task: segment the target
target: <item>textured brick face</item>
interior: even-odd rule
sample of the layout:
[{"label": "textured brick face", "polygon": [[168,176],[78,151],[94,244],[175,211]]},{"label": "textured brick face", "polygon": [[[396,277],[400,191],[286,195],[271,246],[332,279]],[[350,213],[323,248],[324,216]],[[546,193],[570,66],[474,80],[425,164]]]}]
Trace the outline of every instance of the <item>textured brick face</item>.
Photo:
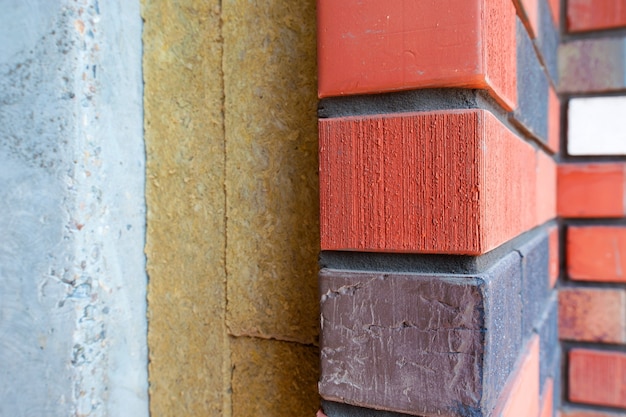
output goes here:
[{"label": "textured brick face", "polygon": [[371,116],[320,120],[320,165],[321,245],[323,250],[345,250],[465,254],[484,253],[536,224],[537,155],[531,146],[517,138],[491,114],[483,110],[465,110],[406,114],[394,116]]},{"label": "textured brick face", "polygon": [[613,407],[626,407],[626,364],[626,354],[618,352],[599,351],[584,349],[573,349],[569,355],[569,400],[573,402]]},{"label": "textured brick face", "polygon": [[374,0],[318,0],[318,22],[319,96],[324,97],[392,91],[430,87],[462,87],[486,89],[508,109],[514,108],[516,103],[515,80],[515,12],[512,1],[469,0],[439,0],[435,8],[431,0],[415,0],[411,1],[393,0],[378,1]]},{"label": "textured brick face", "polygon": [[522,261],[518,250],[513,250],[485,272],[473,275],[364,272],[321,269],[320,278],[322,327],[320,393],[324,399],[365,407],[395,411],[414,415],[445,416],[489,415],[518,359],[523,342],[522,333],[523,308],[520,297],[522,277]]},{"label": "textured brick face", "polygon": [[626,343],[626,294],[623,290],[613,289],[569,288],[562,288],[559,293],[559,334],[561,339],[579,341],[613,343]]}]

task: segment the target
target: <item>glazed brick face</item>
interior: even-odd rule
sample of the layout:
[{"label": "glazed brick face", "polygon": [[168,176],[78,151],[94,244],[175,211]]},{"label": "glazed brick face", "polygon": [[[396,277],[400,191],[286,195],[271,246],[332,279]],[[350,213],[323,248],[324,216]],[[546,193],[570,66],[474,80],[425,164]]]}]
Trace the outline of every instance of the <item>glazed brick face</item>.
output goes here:
[{"label": "glazed brick face", "polygon": [[569,400],[576,403],[580,403],[613,407],[626,407],[626,363],[626,354],[619,352],[599,351],[587,349],[574,349],[569,352]]},{"label": "glazed brick face", "polygon": [[626,282],[626,255],[626,227],[600,226],[584,226],[577,227],[571,226],[567,228],[566,245],[568,263],[567,268],[569,278],[573,280],[622,283]]},{"label": "glazed brick face", "polygon": [[624,116],[626,112],[626,96],[610,97],[578,98],[569,100],[568,119],[568,153],[572,155],[626,155],[626,120]]},{"label": "glazed brick face", "polygon": [[568,30],[572,32],[579,32],[626,27],[626,3],[622,0],[568,0],[567,7]]},{"label": "glazed brick face", "polygon": [[566,340],[589,342],[614,343],[626,343],[626,292],[623,290],[607,288],[562,288],[559,292],[559,335],[561,339]]},{"label": "glazed brick face", "polygon": [[455,87],[486,89],[508,110],[514,109],[516,101],[515,76],[515,11],[512,1],[470,0],[439,0],[435,8],[431,0],[415,0],[408,2],[400,0],[379,1],[375,0],[318,0],[318,37],[319,97],[385,92],[420,88]]},{"label": "glazed brick face", "polygon": [[558,166],[558,186],[557,213],[562,217],[577,218],[610,217],[620,218],[625,215],[625,198],[624,194],[625,184],[625,171],[626,165],[619,163],[586,163],[582,164],[563,164]]},{"label": "glazed brick face", "polygon": [[[401,115],[367,116],[320,120],[320,162],[321,250],[337,250],[461,254],[477,255],[486,252],[538,224],[537,203],[537,153],[530,145],[518,138],[490,113],[483,110],[459,110],[439,112],[407,113]],[[550,217],[548,210],[541,210],[543,218]],[[549,174],[545,180],[549,187]]]}]

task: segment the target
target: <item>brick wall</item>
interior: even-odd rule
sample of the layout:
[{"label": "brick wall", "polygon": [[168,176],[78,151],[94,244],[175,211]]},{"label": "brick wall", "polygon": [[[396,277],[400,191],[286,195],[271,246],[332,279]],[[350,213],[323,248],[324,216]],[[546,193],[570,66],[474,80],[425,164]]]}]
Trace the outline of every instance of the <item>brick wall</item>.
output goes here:
[{"label": "brick wall", "polygon": [[626,145],[624,79],[624,47],[626,40],[626,3],[620,0],[569,0],[566,11],[567,19],[564,41],[559,50],[561,84],[560,89],[567,109],[562,162],[558,169],[558,214],[562,219],[563,265],[559,296],[559,332],[564,348],[566,382],[563,395],[565,400],[564,417],[600,417],[624,415],[626,411],[626,352],[626,292],[623,260],[626,248],[624,181]]},{"label": "brick wall", "polygon": [[557,334],[558,297],[555,288],[559,270],[556,187],[561,124],[557,56],[561,12],[558,2],[545,0],[346,1],[318,0],[318,28],[321,251],[320,261],[321,355],[320,393],[327,416],[388,416],[405,414],[424,416],[552,416],[561,403],[561,354]]}]

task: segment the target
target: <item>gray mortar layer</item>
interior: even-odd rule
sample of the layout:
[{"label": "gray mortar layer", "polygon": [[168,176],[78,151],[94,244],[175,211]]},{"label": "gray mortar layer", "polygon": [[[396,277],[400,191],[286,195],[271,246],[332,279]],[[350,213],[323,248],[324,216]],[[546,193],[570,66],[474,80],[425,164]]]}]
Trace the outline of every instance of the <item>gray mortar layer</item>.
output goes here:
[{"label": "gray mortar layer", "polygon": [[0,244],[0,370],[0,416],[148,416],[148,400],[145,290],[147,281],[143,248],[145,240],[144,167],[141,61],[141,21],[138,1],[113,0],[100,3],[96,0],[4,0],[0,8],[0,227],[4,236]]},{"label": "gray mortar layer", "polygon": [[536,237],[546,233],[547,229],[556,224],[555,222],[549,222],[523,234],[480,256],[425,254],[380,253],[341,251],[321,251],[319,258],[319,268],[359,271],[392,272],[432,273],[441,274],[475,274],[484,272],[509,253],[519,248]]},{"label": "gray mortar layer", "polygon": [[377,94],[334,97],[321,99],[318,104],[318,117],[321,119],[384,114],[435,111],[475,109],[481,109],[489,111],[504,125],[518,136],[525,139],[534,147],[545,147],[545,144],[530,135],[518,125],[513,123],[509,113],[502,109],[494,99],[484,90],[453,88],[440,88],[438,89],[423,89]]}]

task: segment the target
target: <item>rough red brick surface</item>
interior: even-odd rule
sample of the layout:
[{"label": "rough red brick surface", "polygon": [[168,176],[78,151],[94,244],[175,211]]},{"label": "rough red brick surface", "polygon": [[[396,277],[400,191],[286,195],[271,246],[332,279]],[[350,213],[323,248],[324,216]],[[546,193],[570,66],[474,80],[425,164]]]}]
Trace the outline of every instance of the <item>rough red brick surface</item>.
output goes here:
[{"label": "rough red brick surface", "polygon": [[320,120],[320,180],[321,250],[342,250],[462,254],[482,254],[536,225],[539,210],[546,218],[549,208],[536,205],[538,163],[536,151],[527,143],[518,138],[490,113],[483,110],[460,110],[396,115],[352,117]]},{"label": "rough red brick surface", "polygon": [[626,27],[626,2],[623,0],[568,0],[567,5],[567,25],[569,31],[574,32],[588,31]]},{"label": "rough red brick surface", "polygon": [[622,283],[626,282],[626,227],[610,226],[582,226],[578,227],[570,226],[567,230],[566,241],[567,261],[567,270],[570,279],[601,282],[615,282]]},{"label": "rough red brick surface", "polygon": [[318,0],[318,85],[320,97],[371,93],[431,87],[461,87],[486,89],[509,110],[515,108],[516,98],[515,73],[515,11],[512,1],[464,0],[439,0],[434,8],[432,0],[385,0]]},{"label": "rough red brick surface", "polygon": [[580,218],[603,217],[624,217],[625,210],[624,206],[625,170],[624,164],[614,163],[586,163],[584,164],[564,164],[558,166],[558,189],[557,210],[559,215],[563,217]]},{"label": "rough red brick surface", "polygon": [[626,354],[621,352],[599,351],[587,349],[572,349],[569,354],[569,400],[573,402],[614,407],[626,407]]},{"label": "rough red brick surface", "polygon": [[559,335],[561,339],[567,340],[591,342],[620,343],[626,342],[626,294],[625,290],[606,288],[562,288],[559,292]]}]

